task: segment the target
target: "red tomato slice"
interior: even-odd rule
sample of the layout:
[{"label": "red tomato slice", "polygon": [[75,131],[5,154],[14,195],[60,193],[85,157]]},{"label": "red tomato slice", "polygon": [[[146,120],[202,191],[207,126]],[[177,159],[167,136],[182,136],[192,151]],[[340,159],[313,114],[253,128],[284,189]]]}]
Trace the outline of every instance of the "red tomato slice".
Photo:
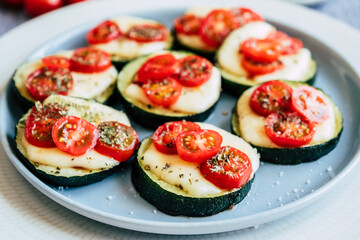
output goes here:
[{"label": "red tomato slice", "polygon": [[145,83],[149,80],[161,80],[170,76],[178,71],[178,61],[172,54],[169,53],[165,54],[158,55],[147,60],[140,68],[137,73],[137,82],[141,83]]},{"label": "red tomato slice", "polygon": [[180,59],[180,68],[179,72],[176,76],[176,78],[183,86],[190,87],[194,87],[199,86],[206,82],[210,79],[212,71],[213,65],[206,59],[199,56],[191,55]]},{"label": "red tomato slice", "polygon": [[122,35],[121,31],[116,23],[112,21],[108,20],[106,20],[98,25],[92,29],[86,34],[86,38],[89,44],[93,44],[106,43],[118,38],[118,37]]},{"label": "red tomato slice", "polygon": [[268,137],[276,144],[282,147],[289,147],[293,148],[302,146],[309,143],[312,139],[315,133],[314,125],[307,119],[301,116],[295,112],[289,113],[281,113],[283,114],[275,113],[271,114],[267,117],[266,121],[265,130]]},{"label": "red tomato slice", "polygon": [[174,20],[174,26],[176,33],[179,33],[189,35],[194,35],[199,34],[200,29],[202,20],[203,19],[192,14],[185,14]]},{"label": "red tomato slice", "polygon": [[118,161],[127,161],[133,154],[138,145],[138,136],[136,131],[131,127],[115,121],[107,121],[101,123],[98,125],[99,137],[94,149],[101,154],[109,156],[113,158]]},{"label": "red tomato slice", "polygon": [[36,103],[36,106],[33,107],[27,119],[25,127],[25,137],[28,142],[33,145],[38,147],[45,148],[51,148],[56,146],[52,138],[52,128],[56,121],[66,114],[66,110],[62,107],[58,106],[57,104],[47,105],[43,105],[39,103]]},{"label": "red tomato slice", "polygon": [[177,152],[175,142],[176,138],[178,134],[184,131],[195,130],[199,130],[201,129],[199,125],[195,123],[191,122],[183,121],[176,121],[174,122],[169,122],[164,124],[157,128],[152,138],[155,148],[159,151],[166,154],[176,154]]},{"label": "red tomato slice", "polygon": [[211,130],[192,130],[190,131],[185,131],[179,134],[176,139],[176,147],[179,157],[184,160],[190,162],[197,162],[199,163],[210,159],[217,154],[221,146],[222,140],[222,136],[218,132]]},{"label": "red tomato slice", "polygon": [[263,63],[252,61],[251,59],[244,57],[243,57],[241,61],[241,64],[244,69],[249,73],[250,77],[252,76],[261,75],[274,72],[274,71],[279,70],[283,68],[283,64],[279,61],[274,61],[270,63]]},{"label": "red tomato slice", "polygon": [[256,88],[252,94],[250,98],[250,106],[254,112],[262,116],[266,116],[272,113],[283,112],[291,110],[291,99],[293,90],[289,85],[277,80],[273,80],[275,81],[270,81],[263,84]]},{"label": "red tomato slice", "polygon": [[237,20],[235,15],[231,12],[226,10],[221,9],[217,9],[210,12],[203,21],[200,30],[200,34],[203,41],[210,46],[218,47],[229,34],[229,33],[240,26]]},{"label": "red tomato slice", "polygon": [[283,55],[294,54],[298,52],[303,46],[303,45],[302,41],[296,38],[289,37],[288,35],[280,31],[277,31],[270,33],[267,39],[271,39],[277,41],[279,44],[281,48],[281,54]]},{"label": "red tomato slice", "polygon": [[248,156],[243,152],[235,148],[228,146],[226,146],[221,148],[219,152],[213,158],[201,163],[200,168],[201,173],[207,180],[211,182],[216,186],[222,189],[230,190],[239,188],[245,185],[248,181],[252,172],[252,167],[251,162]]},{"label": "red tomato slice", "polygon": [[169,77],[159,81],[154,81],[150,80],[146,83],[142,85],[142,88],[144,93],[151,103],[156,104],[154,105],[161,106],[167,108],[176,102],[180,96],[182,91],[182,87],[180,83],[179,83],[173,78]]},{"label": "red tomato slice", "polygon": [[29,75],[26,80],[26,87],[31,96],[36,100],[41,101],[45,100],[49,95],[54,94],[67,95],[69,91],[73,88],[73,79],[68,69],[58,69],[56,70],[45,67],[36,70]]},{"label": "red tomato slice", "polygon": [[159,24],[153,25],[147,24],[143,24],[145,25],[136,25],[130,28],[127,33],[127,37],[138,42],[143,43],[157,41],[163,41],[165,40],[168,33],[167,29],[163,26]]},{"label": "red tomato slice", "polygon": [[264,21],[264,20],[261,16],[250,9],[249,8],[245,8],[239,7],[241,8],[235,8],[231,9],[232,13],[236,16],[237,21],[239,22],[239,26],[242,26],[250,22],[255,21]]},{"label": "red tomato slice", "polygon": [[74,52],[70,60],[71,70],[73,71],[86,73],[90,73],[101,72],[106,70],[110,67],[112,66],[111,59],[109,54],[101,50],[89,47],[83,47],[85,48],[80,48],[74,51]]},{"label": "red tomato slice", "polygon": [[93,124],[75,116],[64,116],[57,121],[54,125],[52,131],[52,136],[53,140],[58,148],[63,151],[75,156],[79,156],[84,154],[95,146],[99,137],[99,133],[97,129]]},{"label": "red tomato slice", "polygon": [[243,53],[244,57],[250,59],[255,62],[266,63],[270,63],[274,61],[277,61],[282,52],[282,48],[279,43],[275,40],[269,39],[255,39],[251,38],[243,42],[240,47],[240,51]]},{"label": "red tomato slice", "polygon": [[301,115],[307,118],[312,122],[318,124],[323,122],[330,117],[330,111],[329,106],[326,101],[325,98],[321,92],[310,86],[300,86],[294,90],[292,98],[292,106],[293,110],[298,112]]},{"label": "red tomato slice", "polygon": [[60,68],[63,69],[69,69],[70,67],[70,63],[69,59],[65,58],[66,57],[56,56],[49,56],[42,58],[42,61],[45,66],[51,69],[55,69],[56,70]]}]

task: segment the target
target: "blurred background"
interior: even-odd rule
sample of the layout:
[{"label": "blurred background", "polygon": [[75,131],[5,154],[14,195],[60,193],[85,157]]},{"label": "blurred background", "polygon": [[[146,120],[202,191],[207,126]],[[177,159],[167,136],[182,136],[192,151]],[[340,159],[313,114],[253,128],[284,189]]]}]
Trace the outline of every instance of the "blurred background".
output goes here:
[{"label": "blurred background", "polygon": [[[30,19],[40,15],[69,5],[87,1],[96,1],[94,0],[0,0],[0,36],[13,28]],[[296,3],[297,4],[302,4],[307,7],[321,12],[347,23],[355,28],[360,29],[360,0],[282,0]]]}]

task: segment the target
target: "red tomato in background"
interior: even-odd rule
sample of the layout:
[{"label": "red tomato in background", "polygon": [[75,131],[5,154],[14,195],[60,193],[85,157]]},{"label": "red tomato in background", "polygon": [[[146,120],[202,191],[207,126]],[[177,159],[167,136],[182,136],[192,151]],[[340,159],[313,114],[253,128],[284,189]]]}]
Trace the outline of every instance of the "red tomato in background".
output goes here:
[{"label": "red tomato in background", "polygon": [[63,6],[64,4],[63,0],[24,0],[25,9],[28,14],[33,17],[39,16],[40,15],[57,9]]},{"label": "red tomato in background", "polygon": [[0,0],[0,3],[6,7],[17,9],[15,8],[21,8],[23,5],[23,0]]}]

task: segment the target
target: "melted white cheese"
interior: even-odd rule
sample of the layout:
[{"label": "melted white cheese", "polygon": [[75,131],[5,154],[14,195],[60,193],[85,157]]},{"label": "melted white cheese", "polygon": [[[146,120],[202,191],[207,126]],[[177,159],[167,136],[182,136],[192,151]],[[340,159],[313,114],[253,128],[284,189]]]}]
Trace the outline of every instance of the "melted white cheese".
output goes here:
[{"label": "melted white cheese", "polygon": [[[96,97],[107,89],[113,84],[115,83],[118,73],[115,67],[112,66],[104,71],[96,73],[89,73],[71,72],[73,79],[73,87],[68,93],[69,96],[79,97],[88,99],[92,99]],[[26,63],[21,66],[18,70],[15,77],[18,79],[17,84],[18,89],[22,92],[27,99],[33,100],[32,96],[28,92],[26,88],[26,80],[29,75],[34,71],[40,68],[44,67],[42,60],[35,60]],[[64,51],[53,55],[69,58],[73,55],[73,51]]]},{"label": "melted white cheese", "polygon": [[[186,113],[198,113],[203,112],[211,107],[218,99],[220,95],[221,79],[219,70],[214,66],[212,72],[210,79],[199,87],[182,87],[182,91],[180,96],[178,100],[168,108],[171,110]],[[148,99],[139,85],[131,83],[125,90],[125,95],[130,98],[140,102],[146,105],[151,104],[151,103]]]},{"label": "melted white cheese", "polygon": [[[226,190],[220,189],[204,178],[199,169],[199,163],[193,163],[184,161],[177,155],[170,155],[164,154],[156,150],[152,143],[151,145],[144,154],[144,160],[142,160],[142,165],[150,167],[150,170],[160,179],[175,187],[181,185],[183,191],[192,196],[209,196],[227,192]],[[211,129],[216,131],[222,135],[223,139],[222,146],[231,146],[245,152],[251,161],[252,167],[252,173],[251,178],[253,177],[259,166],[259,156],[256,150],[242,139],[226,131],[209,124],[203,123],[197,123],[204,129]]]},{"label": "melted white cheese", "polygon": [[[239,51],[241,43],[250,38],[262,39],[266,38],[268,34],[276,30],[273,26],[265,22],[252,22],[232,32],[223,43],[218,52],[217,59],[219,65],[222,69],[239,76],[247,76],[248,72],[242,67],[241,62],[243,56]],[[297,54],[280,56],[279,60],[283,63],[284,67],[271,73],[256,76],[252,79],[256,82],[263,82],[276,79],[284,79],[294,81],[303,79],[308,73],[311,61],[311,54],[308,49],[302,48]]]},{"label": "melted white cheese", "polygon": [[[249,102],[252,94],[256,87],[252,87],[244,92],[238,101],[237,106],[237,112],[239,117],[240,129],[242,137],[248,142],[257,146],[272,148],[281,148],[272,142],[265,132],[265,128],[266,118],[259,115],[254,112],[251,108]],[[315,133],[314,137],[308,145],[315,145],[332,139],[335,133],[335,116],[333,108],[329,107],[330,113],[329,112],[330,117],[322,123],[316,126]],[[323,96],[325,100],[329,101],[327,97]],[[327,102],[329,106],[332,105],[328,102]]]},{"label": "melted white cheese", "polygon": [[[138,42],[134,40],[128,39],[125,35],[118,38],[112,41],[105,43],[97,44],[93,44],[93,46],[109,53],[116,60],[128,60],[133,59],[139,56],[148,54],[165,49],[170,47],[169,39],[171,41],[171,37],[169,32],[168,35],[164,41],[146,42]],[[157,25],[160,23],[155,21],[141,18],[126,16],[116,18],[111,20],[116,23],[123,34],[127,32],[132,26],[137,25],[146,24],[153,25]]]}]

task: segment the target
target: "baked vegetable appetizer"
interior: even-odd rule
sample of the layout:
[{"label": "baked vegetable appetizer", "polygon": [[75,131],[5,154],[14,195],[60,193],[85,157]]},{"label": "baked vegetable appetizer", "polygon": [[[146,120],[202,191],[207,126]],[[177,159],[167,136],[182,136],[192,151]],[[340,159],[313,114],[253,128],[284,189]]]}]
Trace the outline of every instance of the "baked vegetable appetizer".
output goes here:
[{"label": "baked vegetable appetizer", "polygon": [[275,79],[306,83],[312,85],[315,79],[317,69],[316,62],[312,59],[310,51],[303,47],[302,41],[296,38],[291,37],[282,32],[278,31],[271,25],[267,23],[258,21],[247,24],[233,32],[228,36],[219,49],[216,56],[217,64],[221,72],[223,80],[222,86],[224,90],[238,97],[245,89],[263,82]]},{"label": "baked vegetable appetizer", "polygon": [[124,113],[93,101],[58,95],[51,95],[42,103],[36,102],[35,106],[22,117],[17,125],[16,142],[20,157],[28,168],[38,177],[51,184],[65,186],[79,186],[89,184],[100,180],[111,174],[119,167],[121,162],[126,161],[132,156],[138,145],[137,133],[130,126],[129,120]]},{"label": "baked vegetable appetizer", "polygon": [[127,111],[132,117],[136,121],[146,127],[154,129],[165,122],[182,120],[201,121],[205,120],[213,110],[215,105],[219,98],[220,94],[221,77],[217,68],[204,58],[185,52],[173,52],[160,52],[134,60],[125,66],[119,75],[117,85],[119,91]]},{"label": "baked vegetable appetizer", "polygon": [[153,20],[127,16],[123,16],[113,19],[104,21],[89,31],[86,36],[87,42],[92,46],[107,52],[109,53],[114,64],[119,69],[127,62],[140,56],[149,54],[158,51],[172,48],[173,38],[169,30],[162,24]]},{"label": "baked vegetable appetizer", "polygon": [[19,67],[13,77],[13,81],[16,93],[22,101],[24,103],[31,107],[35,101],[42,101],[52,94],[58,94],[97,100],[102,103],[106,101],[113,93],[118,72],[112,64],[110,57],[106,52],[93,48],[80,48],[73,51],[66,51],[39,59],[27,62]]},{"label": "baked vegetable appetizer", "polygon": [[213,215],[230,208],[240,202],[249,192],[255,173],[259,166],[259,156],[256,150],[242,139],[210,124],[181,121],[166,123],[158,128],[153,136],[143,140],[137,154],[137,159],[134,163],[132,171],[132,181],[136,189],[142,197],[163,212],[170,215],[181,215],[197,217]]},{"label": "baked vegetable appetizer", "polygon": [[263,21],[262,17],[250,9],[241,7],[235,8],[228,8],[194,7],[189,9],[181,16],[174,21],[174,30],[177,42],[181,47],[182,49],[186,48],[199,54],[209,57],[213,56],[215,52],[229,33],[232,31],[253,21]]},{"label": "baked vegetable appetizer", "polygon": [[234,132],[255,147],[256,147],[261,155],[261,160],[281,164],[297,164],[316,160],[325,155],[335,148],[340,138],[342,131],[342,116],[340,111],[330,98],[321,91],[305,84],[290,82],[274,81],[270,81],[258,86],[252,87],[244,92],[238,101],[236,109],[233,114],[232,125]]}]

